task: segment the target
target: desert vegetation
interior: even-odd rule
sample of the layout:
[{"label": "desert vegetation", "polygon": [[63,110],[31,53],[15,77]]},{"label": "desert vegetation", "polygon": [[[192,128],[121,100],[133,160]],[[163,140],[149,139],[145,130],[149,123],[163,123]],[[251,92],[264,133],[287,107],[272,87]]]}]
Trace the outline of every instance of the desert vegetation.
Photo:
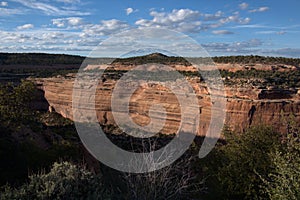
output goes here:
[{"label": "desert vegetation", "polygon": [[1,95],[0,100],[0,114],[1,118],[0,123],[0,156],[1,162],[0,180],[1,184],[10,183],[14,185],[22,182],[27,179],[28,174],[47,167],[60,158],[67,158],[73,160],[77,160],[80,158],[79,141],[77,137],[75,129],[69,121],[57,114],[40,112],[32,108],[32,102],[37,96],[37,90],[35,86],[32,82],[22,81],[22,83],[17,85],[10,83],[1,85],[0,91]]},{"label": "desert vegetation", "polygon": [[[25,65],[30,66],[34,65],[39,66],[45,66],[61,64],[65,64],[80,65],[86,57],[80,56],[69,55],[63,54],[55,54],[33,53],[0,53],[0,65]],[[288,65],[299,66],[300,62],[300,59],[293,58],[277,57],[267,57],[255,55],[250,55],[244,56],[228,56],[212,57],[212,59],[215,63],[248,64],[279,64]],[[166,56],[162,54],[158,53],[153,53],[153,54],[128,58],[121,58],[115,59],[113,63],[133,64],[152,63],[160,63],[165,62],[169,64],[173,63],[184,63],[189,64],[185,59],[181,57],[171,56]],[[96,64],[97,58],[89,58],[92,60],[94,59]]]},{"label": "desert vegetation", "polygon": [[291,58],[279,57],[267,57],[255,55],[250,55],[246,56],[228,56],[214,57],[212,58],[214,62],[218,63],[222,63],[241,64],[252,64],[250,65],[257,64],[279,64],[288,65],[299,66],[300,62],[300,59]]},{"label": "desert vegetation", "polygon": [[[29,103],[33,97],[34,88],[31,82],[23,82],[17,86],[7,85],[2,87],[1,92],[7,93],[7,97],[1,96],[1,152],[1,199],[63,199],[67,198],[74,199],[192,199],[299,199],[299,189],[300,169],[299,165],[300,149],[300,139],[299,130],[293,122],[293,117],[287,118],[283,123],[287,130],[287,134],[282,134],[267,126],[252,127],[243,133],[235,133],[226,128],[222,131],[226,140],[220,140],[216,148],[205,159],[198,159],[196,155],[203,140],[198,137],[188,151],[177,161],[171,165],[158,171],[141,174],[132,174],[120,172],[98,163],[99,171],[91,170],[91,163],[86,163],[75,131],[71,121],[65,119],[54,113],[29,113],[34,111],[29,109]],[[157,149],[171,140],[173,136],[160,136],[147,140],[140,139],[136,140],[123,134],[118,135],[107,133],[109,138],[118,145],[134,151],[147,151],[155,145]],[[29,131],[22,140],[20,135],[26,127]],[[112,132],[117,127],[105,127],[106,132]],[[44,146],[42,138],[46,139],[48,145]],[[47,135],[49,131],[52,136]]]},{"label": "desert vegetation", "polygon": [[[138,174],[119,172],[100,163],[92,157],[84,147],[77,135],[73,122],[62,117],[58,113],[38,110],[34,109],[32,103],[39,94],[34,83],[27,81],[21,81],[21,76],[18,82],[0,84],[0,199],[131,199],[135,200],[148,199],[272,199],[300,199],[300,130],[292,113],[281,122],[286,131],[280,132],[269,126],[264,125],[252,126],[242,132],[234,132],[228,127],[224,128],[223,135],[211,153],[203,159],[198,159],[198,152],[203,141],[202,137],[197,136],[193,143],[183,156],[171,165],[153,172]],[[232,72],[224,70],[220,71],[226,85],[249,84],[254,84],[259,87],[275,86],[279,88],[299,88],[299,70],[283,71],[267,71],[252,69],[243,71]],[[154,149],[158,149],[168,143],[175,136],[159,134],[149,139],[139,139],[128,136],[116,127],[111,125],[102,127],[109,139],[125,150],[137,152],[148,152]],[[273,63],[293,65],[299,67],[299,59],[279,58],[252,56],[241,57],[237,56],[230,57],[216,57],[213,61],[221,63]],[[43,72],[35,67],[26,69],[6,67],[0,70],[14,74],[25,73],[29,76],[42,76],[63,75],[77,68],[68,69],[63,72],[56,69],[50,69]],[[62,59],[64,64],[72,64],[82,61],[82,57],[63,56],[56,58],[46,55],[39,55],[30,54],[26,56],[49,56],[47,65],[51,64],[50,60]],[[23,64],[35,60],[29,58],[11,61],[20,55],[1,55],[2,64]],[[118,80],[126,71],[108,71],[107,74]],[[181,72],[186,76],[197,76],[192,72]],[[127,59],[114,61],[127,63],[133,60]],[[160,59],[175,59],[160,55]],[[184,61],[176,59],[166,63]],[[138,58],[136,62],[144,62],[142,58]],[[256,82],[252,80],[261,80]]]}]

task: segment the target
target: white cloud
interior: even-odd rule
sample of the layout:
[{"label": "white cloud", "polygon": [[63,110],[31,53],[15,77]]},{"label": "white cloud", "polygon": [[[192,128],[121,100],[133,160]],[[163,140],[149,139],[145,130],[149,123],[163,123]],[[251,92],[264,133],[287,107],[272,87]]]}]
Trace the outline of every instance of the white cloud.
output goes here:
[{"label": "white cloud", "polygon": [[17,29],[19,30],[23,30],[30,29],[34,28],[34,25],[32,24],[25,24],[21,26],[18,26]]},{"label": "white cloud", "polygon": [[251,19],[252,18],[247,17],[243,19],[240,19],[239,22],[241,24],[246,24],[250,23]]},{"label": "white cloud", "polygon": [[83,42],[80,38],[80,32],[56,31],[49,31],[40,29],[28,30],[24,30],[16,32],[16,31],[0,31],[0,36],[2,39],[0,50],[4,50],[7,52],[48,52],[63,53],[76,51],[80,52],[87,53],[93,49],[99,42],[99,38],[92,38]]},{"label": "white cloud", "polygon": [[244,3],[239,4],[239,8],[242,10],[244,10],[248,8],[249,4],[248,4],[244,2]]},{"label": "white cloud", "polygon": [[[81,41],[81,43],[83,39],[87,40],[93,38],[97,38],[98,36],[97,43],[99,43],[99,36],[106,36],[123,31],[130,27],[130,25],[126,22],[115,19],[107,20],[102,20],[99,24],[95,24],[89,23],[84,21],[83,18],[77,17],[69,17],[67,18],[62,18],[52,19],[52,24],[59,28],[55,29],[60,31],[64,30],[71,31],[77,30],[78,35],[77,35]],[[95,42],[91,41],[88,42],[92,44],[95,44]],[[53,28],[48,29],[50,30],[54,30]]]},{"label": "white cloud", "polygon": [[7,5],[8,7],[8,2],[2,1],[1,3],[0,1],[0,6],[6,7]]},{"label": "white cloud", "polygon": [[188,9],[182,9],[178,10],[174,9],[171,13],[161,12],[151,11],[150,14],[153,18],[152,20],[141,19],[135,22],[135,24],[141,27],[158,27],[171,29],[176,30],[182,32],[199,32],[201,23],[199,19],[201,15],[199,11],[196,11]]},{"label": "white cloud", "polygon": [[164,13],[160,13],[153,11],[149,14],[154,17],[153,21],[157,23],[161,23],[176,22],[182,22],[188,20],[196,20],[200,17],[200,13],[201,12],[188,9],[182,9],[178,10],[174,9],[171,13],[168,14]]},{"label": "white cloud", "polygon": [[[80,25],[83,30],[73,31],[64,30],[59,29],[55,31],[42,29],[27,30],[31,25],[26,25],[20,26],[22,31],[0,31],[0,36],[2,39],[0,50],[10,52],[46,52],[67,53],[81,52],[81,54],[87,55],[95,47],[108,35],[112,33],[117,33],[130,25],[126,23],[115,19],[111,20],[102,21],[98,24],[84,24]],[[252,54],[278,55],[283,56],[299,57],[300,53],[300,49],[287,48],[283,49],[266,49],[262,50],[262,46],[264,43],[258,39],[252,39],[252,40],[228,43],[208,43],[201,46],[214,55]],[[160,48],[162,49],[172,49],[187,51],[190,49],[190,53],[196,52],[193,46],[176,45],[177,40],[172,43],[165,44],[163,43],[160,44],[168,46],[161,46],[167,48]],[[115,48],[113,45],[110,46],[117,54],[122,46],[122,40],[116,42]],[[134,48],[136,40],[128,38],[125,43]],[[227,34],[227,30],[214,30],[213,34]],[[151,34],[156,34],[158,37],[164,34],[155,30]],[[161,38],[162,41],[167,41],[167,38]],[[279,34],[280,31],[275,31],[274,34]],[[131,34],[127,37],[133,37],[134,34]],[[112,55],[110,51],[107,55]],[[140,48],[140,45],[135,48]],[[183,37],[182,40],[186,40]]]},{"label": "white cloud", "polygon": [[275,33],[278,35],[283,35],[287,33],[286,31],[279,31]]},{"label": "white cloud", "polygon": [[[96,24],[87,22],[81,17],[77,15],[71,15],[77,17],[71,17],[65,16],[52,19],[52,26],[46,25],[41,29],[28,30],[34,28],[33,24],[27,24],[17,27],[17,31],[5,32],[7,34],[0,34],[0,37],[6,40],[1,45],[10,49],[17,48],[29,50],[47,50],[51,51],[57,49],[79,50],[82,46],[84,50],[91,49],[99,44],[100,41],[108,36],[122,31],[127,29],[131,26],[126,22],[115,19],[103,20]],[[158,11],[152,10],[149,14],[151,19],[141,19],[136,21],[135,24],[138,28],[153,27],[160,27],[187,33],[198,33],[201,31],[209,30],[210,34],[221,35],[233,34],[233,28],[236,24],[240,27],[249,28],[253,25],[242,25],[250,23],[251,18],[241,16],[244,13],[235,12],[228,15],[222,11],[218,11],[214,13],[202,13],[198,10],[184,9],[175,9],[169,12],[165,11]],[[210,51],[215,52],[242,53],[257,52],[263,43],[257,39],[253,40],[229,43],[212,43],[203,45]],[[73,5],[68,8],[63,8],[56,6],[61,4],[54,4],[53,8],[49,3],[36,4],[38,1],[24,0],[24,4],[37,5],[42,7],[36,9],[49,14],[62,11],[65,14],[70,14],[70,12],[77,12]],[[275,34],[281,35],[286,33],[282,30],[289,30],[284,28],[278,29]],[[33,11],[30,6],[26,6],[23,11]],[[77,0],[60,0],[67,4]],[[136,11],[132,8],[130,8],[129,13],[130,14]],[[0,6],[0,17],[3,13]],[[47,6],[50,6],[48,11],[46,11]],[[152,33],[157,34],[160,38],[160,33]],[[41,2],[52,2],[47,0]],[[272,31],[277,29],[268,29]],[[20,0],[12,0],[19,2]],[[31,8],[26,10],[26,7]],[[16,42],[20,43],[19,46]],[[265,9],[260,9],[261,11]]]},{"label": "white cloud", "polygon": [[233,32],[226,30],[215,30],[211,32],[214,34],[218,35],[222,35],[235,34]]},{"label": "white cloud", "polygon": [[58,27],[64,27],[65,25],[65,21],[61,19],[52,19],[53,26],[54,25],[56,25]]},{"label": "white cloud", "polygon": [[247,17],[248,18],[242,18],[239,16],[239,12],[235,12],[233,15],[226,17],[223,18],[219,20],[221,24],[224,24],[233,22],[241,24],[248,24],[251,20],[251,19]]},{"label": "white cloud", "polygon": [[260,12],[263,12],[269,10],[269,7],[261,7],[257,10]]},{"label": "white cloud", "polygon": [[138,9],[134,9],[130,7],[126,9],[125,8],[126,15],[129,15],[133,13],[138,12]]},{"label": "white cloud", "polygon": [[13,1],[21,4],[26,7],[34,10],[38,10],[42,12],[47,15],[65,16],[74,15],[80,16],[85,15],[90,15],[90,13],[88,12],[83,12],[78,10],[71,7],[66,7],[62,8],[54,6],[50,4],[29,0],[11,0]]},{"label": "white cloud", "polygon": [[23,14],[27,11],[24,9],[18,9],[2,8],[0,6],[0,16],[7,16],[12,15]]},{"label": "white cloud", "polygon": [[62,38],[66,39],[65,34],[61,32],[46,32],[48,33],[43,33],[41,38],[47,40],[45,39],[49,39],[53,40]]},{"label": "white cloud", "polygon": [[74,28],[79,28],[78,26],[82,25],[83,23],[84,25],[84,22],[82,18],[78,17],[70,17],[66,18],[62,18],[52,19],[52,21],[53,25],[54,25],[61,28],[62,27],[70,26]]},{"label": "white cloud", "polygon": [[236,29],[245,28],[250,28],[251,30],[251,28],[255,29],[260,28],[267,28],[269,27],[264,25],[258,24],[249,24],[247,25],[239,25],[231,27],[232,28]]},{"label": "white cloud", "polygon": [[227,43],[214,43],[202,44],[202,45],[207,51],[212,52],[218,52],[224,54],[228,53],[241,54],[245,54],[258,52],[260,50],[256,48],[259,47],[264,43],[261,40],[257,39],[251,39],[251,40],[239,42]]},{"label": "white cloud", "polygon": [[278,55],[282,56],[295,57],[299,57],[300,53],[300,49],[298,48],[281,48],[279,49],[265,50],[261,52],[263,53],[271,55],[275,55],[278,56]]},{"label": "white cloud", "polygon": [[212,29],[221,27],[228,23],[248,24],[251,19],[249,18],[244,18],[240,17],[239,12],[236,12],[229,16],[225,16],[225,15],[221,10],[213,14],[205,14],[198,11],[187,9],[182,9],[178,10],[174,9],[171,13],[163,12],[151,11],[150,14],[154,18],[150,20],[145,19],[141,19],[135,22],[136,25],[140,27],[152,27],[165,28],[178,31],[180,32],[197,33],[204,30]]},{"label": "white cloud", "polygon": [[270,9],[268,8],[270,7],[262,7],[255,9],[248,11],[252,13],[260,12],[264,12]]},{"label": "white cloud", "polygon": [[126,14],[129,15],[134,11],[133,8],[126,8],[128,9],[124,9],[126,10]]},{"label": "white cloud", "polygon": [[283,35],[287,33],[287,31],[276,31],[273,30],[269,31],[257,31],[256,34],[268,34],[266,35],[272,34]]},{"label": "white cloud", "polygon": [[87,37],[93,35],[93,36],[98,35],[102,36],[107,35],[108,35],[122,31],[129,27],[129,25],[125,22],[119,20],[113,19],[109,20],[102,20],[100,24],[86,24],[83,26],[83,30],[82,37]]},{"label": "white cloud", "polygon": [[224,15],[224,13],[220,11],[218,11],[214,14],[204,14],[204,20],[207,21],[213,21],[221,19]]},{"label": "white cloud", "polygon": [[55,0],[58,2],[66,3],[67,4],[71,4],[80,3],[80,0]]},{"label": "white cloud", "polygon": [[68,23],[73,26],[76,26],[82,24],[83,22],[82,18],[76,17],[70,17],[72,18],[68,18]]}]

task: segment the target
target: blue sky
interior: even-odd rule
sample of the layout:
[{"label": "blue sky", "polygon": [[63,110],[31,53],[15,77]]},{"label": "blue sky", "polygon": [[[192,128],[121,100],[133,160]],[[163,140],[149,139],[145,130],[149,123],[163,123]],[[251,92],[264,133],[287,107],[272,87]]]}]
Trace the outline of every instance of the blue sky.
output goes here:
[{"label": "blue sky", "polygon": [[110,1],[94,0],[11,0],[0,1],[0,33],[1,41],[0,52],[38,52],[86,55],[102,41],[120,32],[136,28],[157,27],[164,28],[180,32],[189,36],[195,40],[213,56],[230,55],[241,55],[250,54],[271,56],[300,57],[300,16],[299,12],[300,2],[296,0],[275,1],[271,0],[249,1],[191,0],[186,1],[180,0],[114,0]]}]

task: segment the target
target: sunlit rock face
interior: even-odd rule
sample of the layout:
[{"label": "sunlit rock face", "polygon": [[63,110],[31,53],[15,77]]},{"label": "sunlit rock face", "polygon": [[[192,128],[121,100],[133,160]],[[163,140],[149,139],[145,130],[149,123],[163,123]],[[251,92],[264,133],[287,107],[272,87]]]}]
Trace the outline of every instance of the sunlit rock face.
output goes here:
[{"label": "sunlit rock face", "polygon": [[[270,125],[283,132],[287,131],[284,122],[291,113],[296,123],[300,123],[300,94],[298,89],[284,90],[276,88],[261,88],[245,84],[244,86],[236,85],[225,86],[225,93],[220,92],[226,103],[226,107],[222,111],[226,112],[225,124],[234,131],[242,131],[253,125],[265,124]],[[170,88],[165,87],[158,82],[149,82],[140,85],[130,96],[129,107],[129,114],[124,115],[124,111],[116,111],[131,119],[135,123],[140,126],[146,126],[155,121],[163,124],[159,132],[166,134],[171,134],[176,133],[181,125],[182,119],[181,106],[176,96]],[[82,89],[74,87],[75,74],[70,74],[64,77],[40,78],[34,80],[40,89],[44,90],[44,95],[48,102],[51,110],[61,114],[63,116],[73,120],[72,99],[73,91]],[[184,77],[193,90],[182,87],[180,81],[177,85],[184,95],[196,94],[198,105],[196,106],[192,104],[186,107],[187,110],[199,109],[200,117],[198,129],[196,131],[198,135],[205,135],[211,122],[212,106],[214,102],[211,101],[209,90],[205,82],[194,76]],[[116,125],[112,110],[111,102],[112,94],[118,81],[117,75],[105,75],[99,80],[95,94],[95,106],[93,107],[86,105],[86,110],[82,110],[76,114],[84,116],[86,112],[91,112],[90,109],[95,109],[96,115],[100,124],[111,125]],[[174,68],[184,71],[194,71],[193,67],[175,65]],[[119,69],[130,70],[133,66],[119,66],[112,69],[117,71]],[[123,90],[118,97],[122,103],[122,93],[125,98],[127,90]],[[83,97],[91,100],[91,94],[87,93]],[[149,109],[152,109],[152,120],[149,115]],[[226,66],[222,67],[218,68],[229,68]],[[95,70],[95,65],[91,68]],[[162,105],[157,107],[152,105]]]}]

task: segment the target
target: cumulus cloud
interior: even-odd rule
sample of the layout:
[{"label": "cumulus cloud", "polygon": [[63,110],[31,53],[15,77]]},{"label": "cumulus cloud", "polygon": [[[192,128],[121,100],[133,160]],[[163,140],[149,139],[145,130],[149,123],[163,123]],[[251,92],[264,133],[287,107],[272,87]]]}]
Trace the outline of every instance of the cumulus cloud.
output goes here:
[{"label": "cumulus cloud", "polygon": [[80,35],[83,37],[85,37],[93,35],[99,35],[101,36],[108,35],[119,32],[129,27],[129,26],[126,22],[115,19],[110,19],[112,20],[102,20],[100,24],[88,24],[84,25],[83,29],[83,33]]},{"label": "cumulus cloud", "polygon": [[126,8],[128,9],[124,9],[126,10],[126,14],[129,15],[134,11],[133,8]]},{"label": "cumulus cloud", "polygon": [[244,18],[240,17],[239,12],[236,12],[229,16],[225,16],[225,15],[222,11],[218,11],[214,14],[200,13],[199,11],[187,9],[181,9],[179,10],[175,9],[168,13],[164,12],[150,11],[150,15],[154,18],[150,20],[146,19],[141,19],[135,22],[136,25],[140,27],[152,27],[165,28],[181,32],[190,33],[197,33],[201,31],[220,27],[228,23],[248,24],[251,19],[249,18]]},{"label": "cumulus cloud", "polygon": [[52,19],[53,26],[54,25],[58,27],[64,27],[65,25],[65,21],[61,19]]},{"label": "cumulus cloud", "polygon": [[83,23],[83,19],[78,17],[70,17],[72,18],[68,18],[68,23],[73,26],[75,26],[79,25]]},{"label": "cumulus cloud", "polygon": [[250,18],[246,17],[247,18],[242,18],[239,16],[239,12],[235,12],[233,15],[220,19],[220,23],[223,24],[234,22],[241,24],[248,24],[251,20]]},{"label": "cumulus cloud", "polygon": [[[84,55],[86,55],[106,37],[100,37],[101,36],[106,36],[112,33],[115,33],[129,26],[127,23],[114,19],[110,20],[102,21],[98,24],[81,24],[82,31],[69,31],[65,29],[55,31],[51,30],[35,29],[29,31],[25,31],[32,26],[24,24],[25,25],[20,26],[22,31],[0,31],[0,36],[2,39],[0,50],[11,52],[16,52],[20,51],[25,52],[60,52],[65,53],[80,52]],[[258,54],[295,57],[299,57],[300,53],[300,49],[293,48],[271,49],[266,49],[262,50],[262,46],[264,43],[258,39],[252,39],[252,40],[233,42],[223,42],[202,44],[202,47],[214,55],[254,54]],[[175,49],[177,50],[181,48],[185,51],[191,50],[187,53],[193,53],[195,47],[191,46],[183,46],[185,45],[176,46],[176,42],[173,44],[165,44],[170,46],[161,49]],[[213,34],[227,34],[227,30],[216,30]],[[116,53],[120,48],[120,41],[117,40],[115,48]],[[132,46],[134,46],[135,39],[134,41],[129,39],[125,41]],[[162,35],[156,31],[150,34]],[[163,41],[168,39],[162,38]],[[107,54],[109,56],[111,52]]]},{"label": "cumulus cloud", "polygon": [[156,27],[167,28],[183,32],[195,32],[199,31],[201,23],[199,19],[201,15],[199,11],[196,11],[188,9],[173,9],[171,13],[152,11],[151,10],[150,15],[154,18],[151,20],[141,19],[135,22],[135,24],[141,27]]},{"label": "cumulus cloud", "polygon": [[188,9],[178,9],[180,10],[175,9],[170,13],[161,13],[154,11],[153,11],[149,14],[154,17],[153,21],[159,23],[178,22],[182,22],[188,20],[196,20],[201,16],[199,11],[196,11]]},{"label": "cumulus cloud", "polygon": [[62,39],[67,39],[65,36],[65,34],[61,32],[45,32],[47,33],[43,33],[41,36],[41,38],[47,40],[45,39],[50,39],[54,40],[64,38]]},{"label": "cumulus cloud", "polygon": [[[101,22],[97,24],[91,23],[86,22],[83,18],[77,17],[70,17],[66,18],[60,18],[52,19],[52,24],[61,30],[69,31],[72,30],[76,30],[77,36],[80,41],[80,43],[85,42],[87,42],[91,44],[99,44],[99,36],[101,36],[105,37],[109,35],[123,31],[130,27],[130,25],[126,22],[115,19],[105,20],[99,21]],[[98,42],[96,42],[90,40],[95,40],[94,39]],[[78,43],[77,39],[75,43]],[[49,29],[52,30],[54,29]]]},{"label": "cumulus cloud", "polygon": [[252,13],[260,12],[264,12],[270,9],[268,8],[270,7],[262,7],[255,9],[248,11]]},{"label": "cumulus cloud", "polygon": [[30,29],[34,28],[34,25],[32,24],[25,24],[21,26],[18,26],[17,29],[19,30],[23,30]]},{"label": "cumulus cloud", "polygon": [[70,26],[72,27],[76,27],[82,25],[84,22],[82,18],[78,17],[70,17],[66,18],[62,18],[52,19],[52,24],[56,26],[61,28],[62,27]]},{"label": "cumulus cloud", "polygon": [[213,21],[221,19],[224,15],[225,14],[221,11],[218,11],[214,14],[204,14],[204,20],[207,21]]},{"label": "cumulus cloud", "polygon": [[246,10],[248,8],[249,4],[248,4],[244,2],[244,3],[239,4],[239,8],[242,10]]},{"label": "cumulus cloud", "polygon": [[101,20],[99,24],[95,24],[84,22],[83,18],[77,17],[69,17],[67,18],[62,18],[52,19],[52,24],[59,28],[76,29],[80,30],[79,34],[81,38],[85,38],[99,36],[106,36],[115,33],[119,32],[129,27],[129,23],[115,19],[107,20]]},{"label": "cumulus cloud", "polygon": [[241,24],[246,24],[250,23],[251,19],[252,18],[247,17],[243,19],[240,19],[239,22]]},{"label": "cumulus cloud", "polygon": [[235,34],[233,32],[226,30],[215,30],[211,32],[214,34],[218,35],[222,35]]},{"label": "cumulus cloud", "polygon": [[6,7],[7,5],[8,7],[8,2],[2,1],[1,3],[0,1],[0,6]]},{"label": "cumulus cloud", "polygon": [[57,31],[49,31],[45,30],[35,29],[35,30],[26,31],[26,30],[17,32],[13,31],[0,31],[0,36],[2,39],[0,50],[4,50],[7,52],[50,52],[63,53],[75,51],[79,51],[85,54],[92,50],[96,43],[99,44],[99,39],[94,39],[94,45],[90,45],[92,44],[91,40],[88,44],[89,40],[83,41],[80,39],[79,32]]},{"label": "cumulus cloud", "polygon": [[[50,5],[48,1],[41,1],[46,3],[37,4],[37,1],[26,1],[21,5],[27,5],[22,12],[32,11],[34,5],[40,7],[34,9],[53,15],[57,12],[63,11],[63,14],[51,20],[52,26],[45,25],[46,28],[39,29],[34,28],[33,24],[24,24],[13,31],[4,33],[0,31],[0,37],[5,38],[5,42],[1,44],[2,48],[11,49],[16,48],[30,50],[45,50],[64,49],[70,51],[79,50],[82,46],[84,50],[92,49],[103,39],[112,34],[118,33],[131,27],[127,22],[116,19],[104,20],[97,23],[92,23],[88,22],[81,16],[77,15],[65,16],[60,16],[66,14],[68,15],[76,11],[76,5],[69,6],[69,8],[60,7],[57,5],[72,4],[78,0],[55,0],[64,3]],[[208,30],[211,34],[222,35],[234,34],[229,27],[258,27],[258,25],[249,25],[251,19],[247,17],[243,17],[244,12],[223,13],[221,10],[214,13],[203,13],[197,10],[185,9],[174,9],[168,12],[163,10],[158,11],[154,10],[149,11],[150,19],[146,18],[135,21],[136,28],[155,27],[165,28],[186,33],[197,33]],[[228,43],[210,43],[202,45],[209,51],[220,53],[237,54],[261,52],[262,41],[257,39],[245,41]],[[290,30],[285,28],[275,29],[268,30],[275,30],[274,33],[280,35],[285,34],[285,30]],[[137,10],[128,7],[125,11],[129,15]],[[0,7],[0,16],[4,15],[1,9],[9,9]],[[262,12],[266,9],[262,7],[256,12]],[[156,31],[151,34],[157,34],[158,38],[161,34]],[[175,46],[176,50],[184,46]],[[21,2],[21,0],[13,0],[11,1]],[[120,47],[116,45],[116,50]],[[33,28],[33,30],[25,31]],[[240,10],[242,8],[240,3]],[[16,42],[20,43],[19,46]]]}]

